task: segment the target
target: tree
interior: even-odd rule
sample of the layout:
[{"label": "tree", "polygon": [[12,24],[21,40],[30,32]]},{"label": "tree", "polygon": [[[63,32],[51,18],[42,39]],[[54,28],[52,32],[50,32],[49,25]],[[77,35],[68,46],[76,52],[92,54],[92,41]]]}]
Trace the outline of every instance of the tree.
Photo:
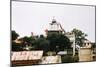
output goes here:
[{"label": "tree", "polygon": [[47,36],[47,40],[49,40],[50,44],[50,50],[52,51],[56,51],[56,52],[64,50],[66,48],[70,48],[71,46],[70,40],[64,35],[63,34],[59,34],[53,33],[54,34],[50,34]]},{"label": "tree", "polygon": [[22,38],[24,39],[23,40],[25,45],[29,45],[30,43],[30,38],[26,36]]},{"label": "tree", "polygon": [[18,38],[19,34],[17,33],[15,33],[17,32],[13,30],[12,32],[11,30],[11,34],[12,38],[11,37],[12,41],[12,51],[18,51],[22,50],[20,44],[19,44],[13,41],[16,40]]},{"label": "tree", "polygon": [[[22,47],[23,49],[27,50],[32,50],[36,47],[33,46],[35,40],[33,36],[27,37],[29,36],[23,36],[25,37],[21,38],[23,40]],[[27,49],[27,48],[28,48],[29,49]]]},{"label": "tree", "polygon": [[14,31],[14,30],[11,32],[12,38],[12,40],[16,40],[19,35],[19,34]]},{"label": "tree", "polygon": [[75,28],[71,31],[71,32],[75,34],[75,43],[80,46],[82,46],[82,45],[85,39],[86,40],[85,36],[86,37],[88,35],[82,32],[82,31]]},{"label": "tree", "polygon": [[[26,47],[30,46],[32,48],[29,50],[43,50],[45,52],[49,50],[49,42],[50,41],[46,40],[46,38],[42,35],[39,36],[34,38],[35,37],[30,37],[26,36],[22,38],[24,42],[24,45],[28,46]],[[25,46],[24,47],[25,49]]]},{"label": "tree", "polygon": [[37,48],[35,49],[47,51],[49,50],[49,41],[47,40],[46,39],[43,35],[39,35],[41,36],[34,41],[34,46]]},{"label": "tree", "polygon": [[13,42],[12,41],[12,45],[11,48],[12,46],[12,51],[23,51],[22,46],[23,45]]}]

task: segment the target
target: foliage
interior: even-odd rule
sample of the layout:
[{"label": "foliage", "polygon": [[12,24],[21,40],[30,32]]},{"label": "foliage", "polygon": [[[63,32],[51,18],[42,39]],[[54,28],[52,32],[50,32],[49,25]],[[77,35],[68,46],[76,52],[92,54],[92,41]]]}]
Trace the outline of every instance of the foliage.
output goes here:
[{"label": "foliage", "polygon": [[82,32],[82,31],[75,28],[71,31],[71,32],[75,34],[75,43],[78,45],[82,46],[83,43],[86,38],[84,38],[88,35]]},{"label": "foliage", "polygon": [[61,57],[62,61],[62,63],[72,63],[73,61],[73,56],[71,55],[66,55]]},{"label": "foliage", "polygon": [[54,33],[52,34],[51,34],[47,36],[47,40],[49,40],[50,44],[50,50],[52,51],[56,51],[65,50],[63,49],[67,48],[71,46],[70,41],[65,35],[61,34],[58,34]]},{"label": "foliage", "polygon": [[[14,42],[12,44],[12,50],[18,50],[16,49],[20,50],[23,50],[23,48],[27,47],[25,46],[29,47],[27,46],[33,47],[29,50],[43,50],[45,52],[50,51],[54,51],[59,52],[57,51],[62,51],[67,48],[70,48],[71,44],[70,41],[65,35],[61,34],[53,33],[54,34],[47,35],[47,37],[42,36],[44,35],[36,36],[37,37],[33,36],[35,37],[29,36],[31,37],[26,36],[21,38],[23,41],[20,46]],[[16,39],[18,37],[16,32]]]},{"label": "foliage", "polygon": [[36,49],[41,50],[48,51],[49,49],[49,41],[44,38],[38,38],[37,41],[36,39],[34,44],[36,47]]},{"label": "foliage", "polygon": [[13,42],[12,41],[12,45],[11,48],[12,46],[12,51],[22,51],[23,50],[22,47],[24,47],[20,44]]},{"label": "foliage", "polygon": [[62,63],[69,63],[78,62],[79,60],[79,59],[78,55],[75,55],[74,57],[71,55],[65,55],[61,57],[62,61]]},{"label": "foliage", "polygon": [[29,45],[33,43],[32,42],[35,40],[31,37],[26,36],[22,38],[24,42],[25,45]]},{"label": "foliage", "polygon": [[11,32],[12,38],[12,40],[16,40],[19,35],[19,34],[14,31],[14,30]]}]

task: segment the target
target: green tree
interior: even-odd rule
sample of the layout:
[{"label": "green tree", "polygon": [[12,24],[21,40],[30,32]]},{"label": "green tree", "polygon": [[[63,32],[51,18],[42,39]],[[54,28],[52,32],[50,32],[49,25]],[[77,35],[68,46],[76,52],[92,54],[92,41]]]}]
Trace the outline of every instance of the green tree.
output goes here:
[{"label": "green tree", "polygon": [[35,49],[35,45],[34,44],[35,40],[34,37],[30,36],[31,37],[25,36],[22,38],[23,42],[22,44],[24,49],[29,48],[29,50],[34,50]]},{"label": "green tree", "polygon": [[18,51],[22,50],[20,44],[19,44],[13,41],[16,40],[18,38],[19,34],[17,33],[15,32],[17,31],[12,30],[11,33],[12,44],[11,45],[12,49],[10,50],[14,51]]},{"label": "green tree", "polygon": [[30,43],[30,38],[26,36],[22,38],[24,39],[23,40],[25,45],[29,45]]},{"label": "green tree", "polygon": [[29,50],[44,50],[44,52],[49,50],[49,41],[47,40],[46,39],[43,35],[39,35],[41,36],[36,37],[38,36],[34,37],[30,37],[26,36],[22,38],[24,42],[24,47],[23,47],[24,49],[26,44],[27,48],[29,46],[32,48]]},{"label": "green tree", "polygon": [[84,38],[88,35],[84,33],[80,30],[75,28],[71,31],[71,32],[75,34],[75,43],[78,45],[82,46],[83,43],[86,38]]},{"label": "green tree", "polygon": [[39,35],[41,36],[35,40],[34,44],[36,47],[36,49],[41,50],[48,51],[49,49],[49,41],[47,40],[46,39],[43,35]]},{"label": "green tree", "polygon": [[16,33],[17,32],[13,30],[11,33],[12,37],[12,40],[16,40],[19,35],[20,34]]},{"label": "green tree", "polygon": [[66,48],[70,48],[71,46],[70,40],[64,35],[63,34],[59,34],[53,33],[54,34],[50,34],[47,36],[47,40],[49,40],[50,44],[50,50],[52,51],[56,51],[57,52],[61,50],[64,50]]},{"label": "green tree", "polygon": [[23,51],[22,46],[23,48],[23,45],[13,42],[12,41],[12,45],[11,48],[12,46],[12,51]]}]

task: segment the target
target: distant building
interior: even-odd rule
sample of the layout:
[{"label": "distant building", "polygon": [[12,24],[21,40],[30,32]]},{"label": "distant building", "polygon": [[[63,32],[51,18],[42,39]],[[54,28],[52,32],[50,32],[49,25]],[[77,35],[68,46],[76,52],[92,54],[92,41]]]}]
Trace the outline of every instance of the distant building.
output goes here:
[{"label": "distant building", "polygon": [[81,48],[80,46],[79,53],[79,61],[95,61],[96,59],[96,48],[94,47],[92,47],[94,43],[90,42],[92,41],[86,40],[85,40],[82,46]]},{"label": "distant building", "polygon": [[91,48],[92,46],[92,42],[88,40],[84,40],[84,42],[82,46],[82,47]]},{"label": "distant building", "polygon": [[52,21],[53,22],[49,24],[49,29],[47,30],[46,31],[47,34],[56,33],[58,34],[63,32],[60,26],[60,22],[59,24],[54,18]]},{"label": "distant building", "polygon": [[23,43],[23,39],[22,38],[14,40],[15,43],[19,44]]}]

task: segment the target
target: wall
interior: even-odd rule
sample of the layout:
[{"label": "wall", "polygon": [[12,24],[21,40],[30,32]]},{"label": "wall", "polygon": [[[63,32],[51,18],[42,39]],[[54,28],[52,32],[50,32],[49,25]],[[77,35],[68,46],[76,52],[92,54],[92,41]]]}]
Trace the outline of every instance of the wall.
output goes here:
[{"label": "wall", "polygon": [[92,52],[91,48],[80,48],[79,53],[79,61],[82,62],[88,61],[92,61]]}]

